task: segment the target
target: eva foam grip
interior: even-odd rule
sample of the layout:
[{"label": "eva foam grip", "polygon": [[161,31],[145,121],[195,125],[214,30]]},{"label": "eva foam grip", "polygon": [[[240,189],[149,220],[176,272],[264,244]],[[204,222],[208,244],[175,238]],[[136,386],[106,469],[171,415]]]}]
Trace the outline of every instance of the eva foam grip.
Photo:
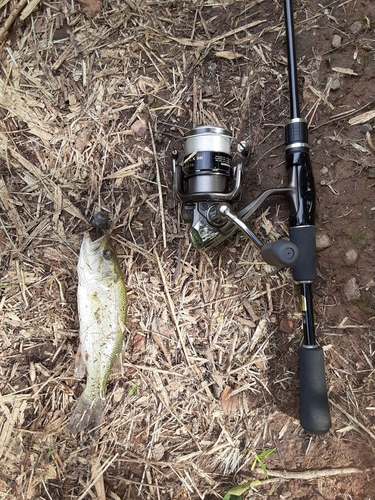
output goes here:
[{"label": "eva foam grip", "polygon": [[318,346],[303,346],[299,348],[300,398],[300,422],[302,426],[308,434],[317,435],[325,434],[331,428],[331,422],[326,383],[324,361],[324,353],[322,347]]},{"label": "eva foam grip", "polygon": [[305,226],[297,226],[289,228],[290,241],[297,246],[299,253],[299,258],[293,269],[293,276],[295,280],[299,282],[310,282],[316,279],[316,230],[314,225],[307,225]]}]

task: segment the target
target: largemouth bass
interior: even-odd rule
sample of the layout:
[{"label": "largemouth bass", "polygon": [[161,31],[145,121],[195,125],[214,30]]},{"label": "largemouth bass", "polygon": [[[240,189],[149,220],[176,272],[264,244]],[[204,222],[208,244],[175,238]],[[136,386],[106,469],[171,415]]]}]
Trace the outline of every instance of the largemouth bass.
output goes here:
[{"label": "largemouth bass", "polygon": [[77,269],[78,275],[78,290],[77,297],[80,328],[80,343],[76,359],[75,376],[81,378],[87,373],[87,381],[85,389],[75,405],[70,422],[70,433],[75,434],[86,428],[92,428],[99,424],[104,410],[106,387],[109,374],[116,357],[122,347],[127,306],[125,284],[115,252],[107,234],[92,242],[89,232],[85,232],[82,242]]}]

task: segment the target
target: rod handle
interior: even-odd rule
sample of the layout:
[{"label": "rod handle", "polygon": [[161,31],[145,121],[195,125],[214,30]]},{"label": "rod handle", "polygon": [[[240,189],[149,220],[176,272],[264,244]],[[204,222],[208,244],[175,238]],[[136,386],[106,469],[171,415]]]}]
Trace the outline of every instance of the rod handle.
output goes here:
[{"label": "rod handle", "polygon": [[302,426],[308,434],[316,435],[325,434],[330,429],[331,425],[330,411],[329,409],[325,374],[324,359],[324,353],[322,347],[318,346],[300,346],[299,351],[300,396],[300,422]]}]

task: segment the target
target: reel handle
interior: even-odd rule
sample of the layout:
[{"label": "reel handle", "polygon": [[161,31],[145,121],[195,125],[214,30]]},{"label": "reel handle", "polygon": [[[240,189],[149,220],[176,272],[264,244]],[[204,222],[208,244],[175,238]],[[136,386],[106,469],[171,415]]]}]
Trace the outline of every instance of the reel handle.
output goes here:
[{"label": "reel handle", "polygon": [[296,265],[298,261],[299,253],[298,247],[291,241],[283,240],[283,239],[273,242],[263,244],[238,215],[233,212],[228,204],[223,203],[217,207],[217,211],[220,216],[228,218],[232,222],[260,248],[262,257],[265,262],[271,265],[276,266],[292,267]]}]

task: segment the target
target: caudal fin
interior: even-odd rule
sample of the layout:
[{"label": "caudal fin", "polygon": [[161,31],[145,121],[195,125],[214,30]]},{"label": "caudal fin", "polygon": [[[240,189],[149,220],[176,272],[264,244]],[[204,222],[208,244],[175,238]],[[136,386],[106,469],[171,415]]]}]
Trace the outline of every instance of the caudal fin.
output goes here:
[{"label": "caudal fin", "polygon": [[69,425],[69,430],[71,434],[76,434],[85,429],[91,429],[99,425],[101,420],[105,405],[105,399],[99,398],[91,399],[84,390],[73,409],[73,411]]}]

